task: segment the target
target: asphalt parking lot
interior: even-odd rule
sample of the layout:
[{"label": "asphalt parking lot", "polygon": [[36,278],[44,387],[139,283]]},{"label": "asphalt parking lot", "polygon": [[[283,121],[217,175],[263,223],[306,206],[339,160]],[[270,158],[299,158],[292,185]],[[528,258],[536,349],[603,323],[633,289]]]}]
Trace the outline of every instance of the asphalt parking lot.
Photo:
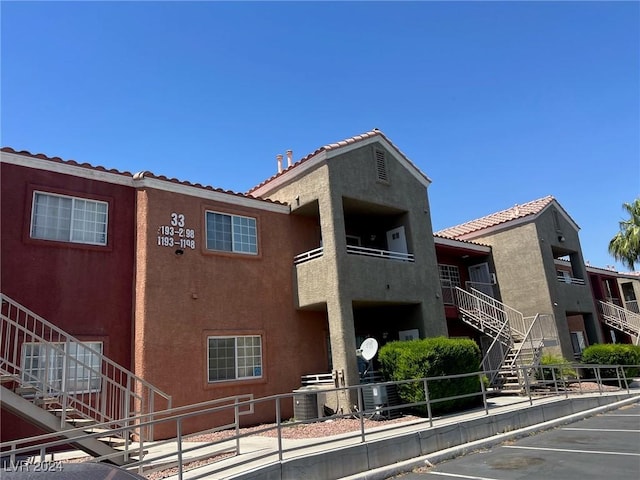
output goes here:
[{"label": "asphalt parking lot", "polygon": [[539,479],[554,480],[588,480],[592,479],[633,480],[640,478],[640,403],[627,406],[551,430],[509,442],[435,465],[393,477],[398,480],[451,479],[499,480]]}]

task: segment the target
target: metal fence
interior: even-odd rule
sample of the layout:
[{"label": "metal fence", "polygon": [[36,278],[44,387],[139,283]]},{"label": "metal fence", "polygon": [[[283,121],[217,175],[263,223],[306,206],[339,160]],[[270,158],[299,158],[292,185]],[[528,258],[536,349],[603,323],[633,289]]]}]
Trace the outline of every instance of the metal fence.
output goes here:
[{"label": "metal fence", "polygon": [[[87,461],[104,461],[115,455],[125,455],[128,469],[136,470],[143,475],[172,466],[178,479],[182,479],[187,461],[185,455],[201,451],[200,459],[204,456],[214,457],[221,454],[242,455],[241,439],[251,436],[269,434],[275,437],[277,449],[254,455],[252,459],[274,456],[281,462],[296,451],[314,445],[321,445],[331,448],[346,440],[356,443],[365,443],[373,434],[372,427],[365,424],[366,419],[382,418],[394,411],[405,413],[414,412],[418,409],[426,413],[416,423],[433,428],[434,417],[433,412],[441,402],[475,398],[477,403],[473,410],[488,415],[495,406],[488,400],[499,393],[486,388],[486,378],[492,372],[480,371],[472,373],[360,385],[346,388],[329,388],[322,391],[355,400],[356,404],[347,412],[303,420],[284,418],[282,412],[291,410],[297,394],[291,393],[254,399],[251,395],[228,397],[198,404],[174,408],[153,414],[134,417],[131,425],[112,430],[122,435],[138,437],[141,431],[152,426],[156,428],[168,427],[176,433],[170,439],[146,443],[143,438],[126,451],[102,457],[93,458]],[[640,366],[565,364],[567,365],[522,366],[517,368],[529,370],[535,368],[534,380],[527,380],[521,401],[533,404],[534,398],[540,396],[568,396],[572,394],[602,394],[611,390],[629,392],[630,379],[626,375],[630,367],[639,370]],[[44,463],[48,454],[70,444],[68,439],[61,438],[60,432],[1,443],[0,456],[11,462],[28,457],[37,457]],[[342,418],[358,419],[359,429],[336,438],[330,437],[309,439],[302,444],[284,446],[284,430],[319,421],[335,420]],[[367,405],[365,401],[366,389],[391,387],[400,389],[404,386],[417,387],[423,392],[423,400],[395,405]],[[433,392],[435,383],[465,378],[477,380],[477,391],[460,395],[435,398]],[[274,423],[260,425],[248,431],[241,430],[241,417],[250,415],[258,409],[264,411],[265,406],[273,411]],[[223,425],[207,425],[207,417],[220,412],[228,412],[234,420]],[[408,423],[396,422],[377,422],[376,434],[405,427]],[[192,442],[196,436],[212,432],[226,432],[224,438],[210,441]],[[202,429],[196,433],[185,433],[184,424],[202,419]],[[85,433],[81,427],[70,431],[77,438],[97,438],[105,433]],[[163,454],[150,454],[164,444]],[[455,414],[468,413],[458,410]],[[98,429],[102,425],[92,425]]]}]

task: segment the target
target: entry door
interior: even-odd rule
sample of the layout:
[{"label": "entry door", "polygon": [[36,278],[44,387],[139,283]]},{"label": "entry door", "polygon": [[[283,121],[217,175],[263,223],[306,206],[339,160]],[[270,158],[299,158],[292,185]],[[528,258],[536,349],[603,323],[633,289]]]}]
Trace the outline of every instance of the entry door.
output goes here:
[{"label": "entry door", "polygon": [[390,251],[407,254],[408,252],[405,231],[404,225],[390,230],[386,232],[388,250]]},{"label": "entry door", "polygon": [[488,263],[484,263],[476,265],[469,267],[469,275],[471,282],[478,283],[472,287],[492,297],[494,296],[494,292],[491,275],[489,269]]}]

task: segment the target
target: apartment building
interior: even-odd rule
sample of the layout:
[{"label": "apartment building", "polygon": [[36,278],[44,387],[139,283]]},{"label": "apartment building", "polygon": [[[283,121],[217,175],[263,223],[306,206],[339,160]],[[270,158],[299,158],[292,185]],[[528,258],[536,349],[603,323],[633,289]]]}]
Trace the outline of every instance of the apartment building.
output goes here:
[{"label": "apartment building", "polygon": [[[427,198],[428,179],[379,130],[340,143],[326,146],[285,169],[246,195],[140,172],[136,175],[4,148],[2,154],[2,292],[8,302],[71,335],[75,342],[91,342],[89,351],[76,346],[70,356],[82,355],[100,371],[99,354],[105,355],[172,397],[173,407],[250,392],[257,397],[298,389],[302,375],[331,372],[340,386],[359,383],[356,349],[360,341],[371,335],[383,341],[447,334]],[[47,381],[46,390],[52,389],[49,363],[56,357],[58,382],[69,376],[60,348],[54,352],[18,337],[11,345],[13,376]],[[22,422],[3,410],[3,439],[33,433]],[[90,393],[100,389],[85,363],[84,380]],[[270,420],[258,407],[252,421]]]},{"label": "apartment building", "polygon": [[545,314],[554,317],[556,331],[548,334],[558,336],[560,346],[556,353],[560,353],[566,358],[573,358],[577,352],[573,345],[585,346],[605,341],[591,290],[590,281],[582,255],[578,233],[579,227],[554,197],[548,196],[543,198],[512,207],[478,219],[437,232],[437,236],[461,240],[469,240],[491,246],[495,274],[500,280],[500,294],[502,301],[526,315]]},{"label": "apartment building", "polygon": [[[511,308],[519,310],[523,318],[543,314],[555,320],[547,336],[561,339],[555,349],[568,358],[586,345],[614,339],[602,325],[613,317],[598,313],[596,301],[618,298],[637,305],[640,284],[632,274],[618,280],[583,264],[576,223],[552,196],[534,201],[433,234],[428,190],[431,180],[380,131],[375,130],[322,147],[294,163],[292,151],[274,161],[275,175],[243,194],[142,172],[134,174],[3,148],[1,207],[2,379],[17,385],[28,383],[43,398],[65,386],[71,395],[90,397],[86,410],[104,415],[104,401],[95,396],[120,381],[103,375],[111,361],[123,367],[127,383],[146,387],[124,388],[132,397],[118,397],[119,404],[157,404],[178,406],[249,393],[260,397],[297,390],[304,375],[329,373],[339,387],[361,382],[356,350],[363,340],[372,336],[380,342],[445,335],[475,339],[485,352],[502,342],[502,360],[521,338],[505,338],[494,322],[487,328],[487,315],[508,325]],[[5,404],[11,393],[3,385],[2,440],[38,433]],[[250,422],[270,421],[274,412],[257,409]],[[616,322],[617,341],[633,341]],[[203,430],[203,424],[184,424],[185,432]],[[292,406],[283,406],[282,417],[293,416]],[[352,408],[347,397],[340,408]],[[172,432],[155,432],[160,438]],[[603,288],[592,293],[593,284]]]}]

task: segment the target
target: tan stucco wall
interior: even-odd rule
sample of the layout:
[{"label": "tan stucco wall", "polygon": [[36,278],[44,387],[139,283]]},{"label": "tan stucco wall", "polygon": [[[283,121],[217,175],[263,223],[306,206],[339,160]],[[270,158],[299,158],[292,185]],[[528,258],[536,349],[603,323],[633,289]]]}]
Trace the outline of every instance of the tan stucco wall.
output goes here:
[{"label": "tan stucco wall", "polygon": [[[552,205],[532,221],[474,236],[473,240],[492,246],[493,257],[500,286],[501,297],[506,304],[518,310],[526,316],[533,316],[538,313],[554,315],[561,349],[560,353],[567,358],[572,358],[571,341],[566,314],[577,313],[590,315],[591,331],[587,325],[592,344],[594,339],[599,339],[601,334],[596,324],[597,319],[577,231],[574,226],[561,215],[557,215],[558,225],[555,224],[552,211],[556,207]],[[585,280],[585,285],[566,284],[558,281],[553,249],[573,252],[573,262],[574,276]]]},{"label": "tan stucco wall", "polygon": [[[334,368],[344,370],[349,384],[357,383],[353,302],[374,302],[407,303],[419,305],[421,313],[414,321],[413,328],[419,328],[422,337],[446,335],[446,323],[440,291],[439,277],[426,187],[400,163],[390,150],[386,150],[389,183],[378,182],[373,148],[384,148],[381,144],[376,143],[349,150],[325,160],[311,169],[264,194],[265,198],[291,203],[293,216],[299,208],[307,213],[309,205],[317,203],[317,219],[322,235],[323,257],[297,267],[298,300],[301,307],[320,303],[326,305],[331,335],[331,344]],[[410,251],[415,257],[415,263],[368,257],[347,254],[344,199],[366,203],[374,211],[377,205],[404,214],[403,221]]]}]

